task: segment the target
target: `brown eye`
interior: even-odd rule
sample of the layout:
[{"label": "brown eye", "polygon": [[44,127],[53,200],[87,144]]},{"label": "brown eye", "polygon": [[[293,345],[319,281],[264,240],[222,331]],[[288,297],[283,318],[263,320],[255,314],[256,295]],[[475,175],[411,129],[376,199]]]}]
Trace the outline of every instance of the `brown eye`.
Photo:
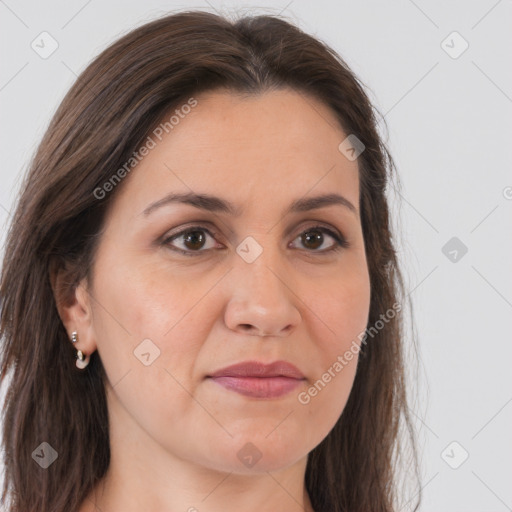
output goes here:
[{"label": "brown eye", "polygon": [[188,249],[196,250],[202,248],[205,242],[205,237],[202,231],[197,230],[195,231],[190,231],[185,235],[183,239],[184,243]]},{"label": "brown eye", "polygon": [[[302,245],[313,252],[324,253],[338,250],[343,247],[344,248],[348,247],[348,243],[344,238],[344,237],[331,230],[321,226],[315,226],[308,229],[299,235]],[[326,234],[336,242],[323,250],[317,249],[324,244]]]},{"label": "brown eye", "polygon": [[322,245],[323,241],[323,234],[318,230],[311,230],[301,235],[302,243],[307,247],[312,249],[316,249]]},{"label": "brown eye", "polygon": [[[208,229],[198,226],[194,226],[194,227],[186,229],[167,238],[162,242],[163,244],[171,247],[171,249],[187,255],[195,255],[192,253],[199,253],[204,252],[216,246],[214,245],[204,248],[208,237],[214,238]],[[180,240],[181,247],[176,247],[172,242]]]}]

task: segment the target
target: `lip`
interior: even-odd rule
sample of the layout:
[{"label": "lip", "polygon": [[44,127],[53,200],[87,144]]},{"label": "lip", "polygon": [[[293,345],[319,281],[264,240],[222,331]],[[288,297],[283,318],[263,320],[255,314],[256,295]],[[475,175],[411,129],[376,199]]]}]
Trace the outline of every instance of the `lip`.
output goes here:
[{"label": "lip", "polygon": [[207,376],[213,381],[227,389],[231,390],[243,395],[258,398],[274,398],[286,395],[302,383],[305,377],[294,365],[285,361],[277,361],[270,364],[266,364],[255,361],[247,361],[224,368],[215,372]]}]

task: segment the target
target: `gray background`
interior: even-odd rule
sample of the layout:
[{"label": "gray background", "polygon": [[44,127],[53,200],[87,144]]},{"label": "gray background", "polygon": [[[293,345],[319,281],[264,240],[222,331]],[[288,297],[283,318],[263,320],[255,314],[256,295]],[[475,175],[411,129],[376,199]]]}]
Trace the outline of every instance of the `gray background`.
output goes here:
[{"label": "gray background", "polygon": [[[19,181],[58,103],[87,63],[120,35],[145,22],[175,9],[196,8],[209,11],[282,14],[335,48],[370,89],[371,98],[385,117],[389,131],[387,137],[404,188],[391,195],[396,223],[400,223],[399,250],[406,271],[407,287],[413,303],[422,363],[418,399],[411,409],[420,434],[424,496],[422,511],[512,511],[511,465],[512,441],[511,317],[512,309],[512,170],[512,69],[509,62],[512,45],[512,1],[434,1],[348,2],[291,0],[253,3],[242,1],[185,3],[156,1],[34,1],[0,0],[0,30],[2,65],[0,69],[1,145],[0,235],[2,244]],[[45,30],[59,43],[56,51],[44,60],[30,45]],[[469,48],[458,56],[467,41]],[[461,243],[468,249],[462,256]],[[443,249],[454,236],[457,240]]]}]

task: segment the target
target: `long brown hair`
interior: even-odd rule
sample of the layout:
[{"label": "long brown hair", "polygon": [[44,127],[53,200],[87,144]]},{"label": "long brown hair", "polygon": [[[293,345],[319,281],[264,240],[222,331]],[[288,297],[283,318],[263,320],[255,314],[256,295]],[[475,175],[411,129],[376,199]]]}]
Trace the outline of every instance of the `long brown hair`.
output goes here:
[{"label": "long brown hair", "polygon": [[[96,351],[84,373],[74,369],[75,352],[59,316],[51,278],[57,269],[65,269],[69,295],[82,278],[90,276],[105,216],[119,187],[99,199],[95,193],[133,155],[165,113],[203,91],[220,88],[248,94],[289,87],[332,108],[345,134],[355,134],[366,148],[358,159],[360,182],[360,210],[371,288],[371,301],[368,327],[376,325],[382,314],[407,299],[393,243],[386,192],[395,165],[378,132],[379,117],[362,84],[333,49],[279,17],[267,15],[246,17],[233,21],[200,10],[170,14],[135,29],[106,49],[85,69],[60,104],[33,159],[22,186],[8,234],[0,285],[1,315],[1,382],[8,382],[3,423],[5,478],[1,502],[12,512],[67,512],[76,510],[108,468],[110,456],[107,404],[104,387],[105,372]],[[354,385],[343,413],[329,435],[307,456],[306,485],[313,507],[319,512],[394,511],[399,487],[395,471],[404,431],[412,449],[413,469],[417,473],[416,447],[406,400],[403,318],[399,312],[365,343],[359,358]],[[59,454],[56,461],[45,470],[33,461],[33,452],[45,441]]]}]

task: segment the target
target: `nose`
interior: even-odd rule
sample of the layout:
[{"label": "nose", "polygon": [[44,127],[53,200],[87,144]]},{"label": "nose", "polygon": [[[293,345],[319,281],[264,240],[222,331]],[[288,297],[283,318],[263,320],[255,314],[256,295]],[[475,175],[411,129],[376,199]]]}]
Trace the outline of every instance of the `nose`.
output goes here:
[{"label": "nose", "polygon": [[275,251],[265,248],[258,258],[250,264],[237,256],[235,263],[235,267],[230,274],[230,281],[231,285],[230,298],[225,311],[225,322],[227,327],[237,332],[259,336],[272,336],[281,337],[288,336],[299,324],[302,319],[298,307],[300,301],[293,290],[294,286],[289,273],[285,271],[283,266],[278,265],[278,256]]}]

